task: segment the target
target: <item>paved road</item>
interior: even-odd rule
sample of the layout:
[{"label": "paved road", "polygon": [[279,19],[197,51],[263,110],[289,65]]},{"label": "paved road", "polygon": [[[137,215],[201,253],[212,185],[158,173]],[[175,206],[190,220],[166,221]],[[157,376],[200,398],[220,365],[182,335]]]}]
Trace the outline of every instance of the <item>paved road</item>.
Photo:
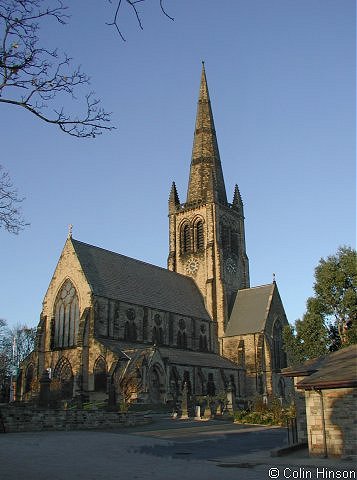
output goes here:
[{"label": "paved road", "polygon": [[[294,459],[292,468],[287,471],[290,477],[284,476],[284,469],[289,468],[289,459],[281,460],[272,459],[268,453],[270,449],[282,444],[285,433],[280,429],[240,426],[212,421],[208,422],[176,421],[158,417],[153,424],[142,427],[112,431],[85,431],[21,433],[0,435],[0,480],[145,480],[262,480],[269,479],[269,469],[273,466],[279,475],[271,478],[316,478],[316,469],[306,457]],[[344,468],[352,468],[348,464]],[[312,476],[307,475],[311,470]]]},{"label": "paved road", "polygon": [[181,458],[185,456],[191,459],[199,459],[223,461],[227,457],[265,450],[271,450],[285,445],[287,436],[286,428],[270,428],[258,426],[239,425],[218,420],[203,422],[191,420],[173,420],[164,416],[158,416],[152,425],[147,425],[143,427],[138,427],[134,430],[124,432],[134,435],[170,440],[167,445],[144,445],[135,452],[162,457]]}]

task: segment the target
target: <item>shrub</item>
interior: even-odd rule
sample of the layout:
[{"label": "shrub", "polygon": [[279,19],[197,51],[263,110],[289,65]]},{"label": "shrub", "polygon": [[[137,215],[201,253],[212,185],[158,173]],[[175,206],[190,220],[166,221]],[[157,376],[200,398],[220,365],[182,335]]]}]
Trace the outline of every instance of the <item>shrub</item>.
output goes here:
[{"label": "shrub", "polygon": [[274,397],[268,405],[264,403],[261,399],[257,399],[253,403],[251,410],[239,410],[234,412],[234,421],[238,423],[249,424],[276,425],[285,426],[288,418],[292,418],[295,417],[295,406],[291,405],[285,408],[281,406],[280,401]]}]

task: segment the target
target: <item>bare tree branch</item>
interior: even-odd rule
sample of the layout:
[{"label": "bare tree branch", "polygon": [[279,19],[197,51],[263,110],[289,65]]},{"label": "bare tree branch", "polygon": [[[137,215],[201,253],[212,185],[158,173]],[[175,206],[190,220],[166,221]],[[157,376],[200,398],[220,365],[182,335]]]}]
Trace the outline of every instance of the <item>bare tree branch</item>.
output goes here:
[{"label": "bare tree branch", "polygon": [[14,188],[8,172],[7,173],[0,164],[0,228],[3,228],[11,233],[17,234],[29,224],[23,219],[19,205],[24,199],[23,197],[19,197],[16,189]]},{"label": "bare tree branch", "polygon": [[[114,0],[107,0],[111,3],[116,3],[115,11],[114,14],[113,21],[106,24],[109,26],[113,26],[117,31],[123,41],[127,41],[126,40],[119,26],[119,21],[120,11],[126,3],[133,11],[140,29],[143,30],[143,26],[140,14],[138,9],[137,4],[146,2],[143,0]],[[163,0],[159,0],[160,9],[165,16],[174,22],[174,18],[169,15],[165,9],[163,4]]]},{"label": "bare tree branch", "polygon": [[70,135],[83,138],[88,137],[94,137],[106,130],[111,130],[115,127],[110,125],[110,115],[100,105],[100,100],[93,98],[93,92],[84,96],[85,103],[82,113],[73,114],[64,110],[63,104],[66,95],[71,97],[71,107],[75,104],[77,90],[89,83],[89,77],[82,72],[80,68],[71,69],[71,58],[66,55],[60,56],[57,50],[50,50],[40,46],[38,36],[41,22],[51,18],[61,24],[65,24],[69,18],[66,13],[67,9],[60,0],[0,0],[0,25],[1,29],[0,46],[0,102],[14,105],[25,109],[47,123],[55,124],[64,132]]}]

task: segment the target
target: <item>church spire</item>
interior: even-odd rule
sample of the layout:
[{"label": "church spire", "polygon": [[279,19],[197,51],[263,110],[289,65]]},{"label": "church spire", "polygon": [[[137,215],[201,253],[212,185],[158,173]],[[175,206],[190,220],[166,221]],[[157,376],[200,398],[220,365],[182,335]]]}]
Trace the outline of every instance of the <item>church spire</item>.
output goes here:
[{"label": "church spire", "polygon": [[223,204],[227,204],[227,199],[224,181],[213,118],[205,71],[204,62],[202,62],[202,70],[197,111],[190,174],[187,196],[187,203],[206,202],[217,202]]}]

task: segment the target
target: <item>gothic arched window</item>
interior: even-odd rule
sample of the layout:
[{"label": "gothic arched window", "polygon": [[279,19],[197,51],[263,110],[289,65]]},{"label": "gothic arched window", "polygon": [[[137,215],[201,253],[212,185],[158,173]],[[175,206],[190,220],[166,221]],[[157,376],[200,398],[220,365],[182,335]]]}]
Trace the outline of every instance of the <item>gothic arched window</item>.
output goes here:
[{"label": "gothic arched window", "polygon": [[163,330],[162,328],[158,326],[154,326],[152,330],[152,343],[155,345],[162,345],[164,341],[164,335]]},{"label": "gothic arched window", "polygon": [[186,324],[185,320],[181,318],[179,321],[179,330],[177,334],[177,347],[179,348],[186,349],[187,347],[187,339],[186,328]]},{"label": "gothic arched window", "polygon": [[275,370],[279,370],[287,366],[286,355],[283,346],[283,341],[282,324],[278,319],[274,324],[273,331],[273,364]]},{"label": "gothic arched window", "polygon": [[240,339],[242,340],[239,340],[237,356],[237,363],[240,367],[244,367],[245,365],[245,349],[244,340]]},{"label": "gothic arched window", "polygon": [[208,351],[208,344],[206,332],[206,326],[205,324],[201,324],[200,329],[199,348],[200,351]]},{"label": "gothic arched window", "polygon": [[185,332],[183,331],[178,331],[177,338],[177,347],[179,348],[186,349],[187,347],[187,336]]},{"label": "gothic arched window", "polygon": [[79,303],[76,290],[71,281],[68,278],[64,283],[57,297],[54,310],[55,316],[54,347],[71,347],[76,344],[79,322]]},{"label": "gothic arched window", "polygon": [[63,357],[58,361],[53,373],[53,378],[59,382],[59,392],[62,399],[68,399],[72,398],[73,394],[73,385],[74,379],[71,365],[67,358]]},{"label": "gothic arched window", "polygon": [[125,324],[124,329],[124,340],[132,341],[136,341],[137,339],[137,330],[135,322],[131,322],[127,321]]},{"label": "gothic arched window", "polygon": [[196,224],[195,229],[195,245],[196,251],[202,251],[204,248],[204,236],[203,223],[200,219]]},{"label": "gothic arched window", "polygon": [[190,225],[187,223],[185,223],[181,231],[181,252],[184,253],[189,253],[191,250],[191,236]]},{"label": "gothic arched window", "polygon": [[199,340],[199,350],[202,351],[208,351],[208,347],[207,336],[205,334],[201,334]]},{"label": "gothic arched window", "polygon": [[93,374],[94,372],[94,390],[97,392],[105,392],[107,388],[107,369],[105,360],[101,357],[99,357],[96,361],[94,367]]}]

